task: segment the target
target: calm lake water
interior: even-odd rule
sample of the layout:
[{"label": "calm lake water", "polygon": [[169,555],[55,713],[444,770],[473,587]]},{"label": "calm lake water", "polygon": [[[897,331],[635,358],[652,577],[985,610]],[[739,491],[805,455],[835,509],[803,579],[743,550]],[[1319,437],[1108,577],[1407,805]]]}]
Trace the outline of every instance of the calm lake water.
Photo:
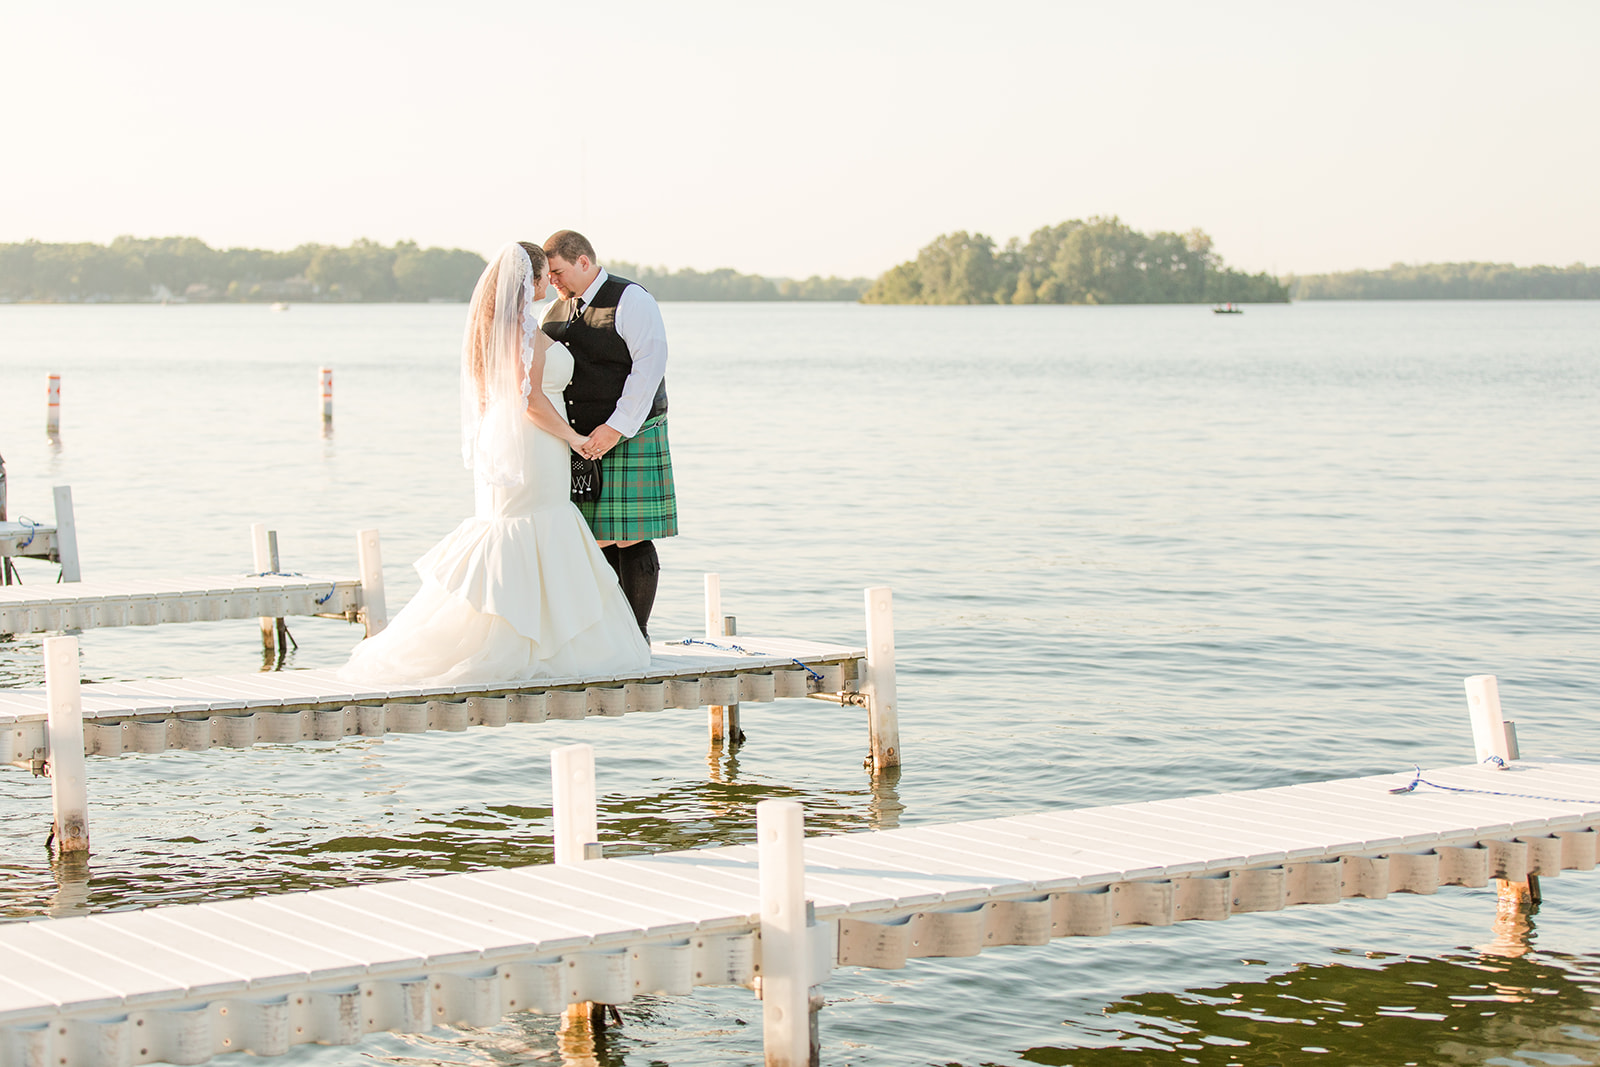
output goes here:
[{"label": "calm lake water", "polygon": [[[895,588],[904,774],[876,787],[860,767],[867,735],[859,712],[804,700],[746,707],[744,748],[709,759],[702,712],[230,751],[127,756],[88,762],[93,850],[87,880],[51,869],[49,781],[0,770],[0,918],[20,920],[550,861],[548,750],[581,740],[596,745],[603,836],[617,852],[750,842],[759,799],[802,799],[811,832],[844,832],[1204,793],[1471,761],[1462,677],[1493,672],[1525,751],[1599,759],[1596,523],[1600,518],[1600,303],[1298,303],[1215,317],[1205,307],[975,308],[668,304],[672,435],[684,534],[659,546],[666,571],[652,629],[659,639],[697,632],[703,572],[716,571],[741,630],[860,641],[862,587]],[[459,463],[456,355],[464,306],[0,307],[0,449],[9,469],[11,514],[50,519],[50,485],[73,486],[85,577],[249,571],[251,522],[278,529],[286,569],[354,572],[356,530],[380,527],[392,607],[418,586],[408,564],[471,510],[471,484]],[[825,987],[824,1063],[864,1065],[1475,1063],[1542,1065],[1600,1063],[1600,873],[1546,880],[1544,903],[1523,930],[1496,929],[1493,889],[1353,902],[910,964],[903,972],[839,969]],[[300,1047],[282,1062],[317,1065],[582,1063],[685,1066],[760,1062],[759,1002],[739,988],[633,1002],[622,1031],[591,1060],[560,1049],[553,1017],[521,1016],[489,1029],[377,1036],[354,1048]],[[255,671],[263,665],[254,621],[84,633],[86,679]],[[339,664],[360,634],[338,621],[294,620],[292,668]],[[0,686],[41,683],[42,653],[37,637],[0,644]],[[323,436],[315,390],[319,365],[335,368],[336,430]],[[44,440],[46,373],[63,374],[62,437]],[[55,569],[31,565],[24,580],[53,581]]]}]

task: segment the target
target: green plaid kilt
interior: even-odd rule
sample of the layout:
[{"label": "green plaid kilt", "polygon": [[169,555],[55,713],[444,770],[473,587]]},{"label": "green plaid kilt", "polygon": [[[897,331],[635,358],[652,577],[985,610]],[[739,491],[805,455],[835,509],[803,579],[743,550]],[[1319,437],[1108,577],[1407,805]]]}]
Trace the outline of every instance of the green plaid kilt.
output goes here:
[{"label": "green plaid kilt", "polygon": [[675,491],[667,431],[667,415],[663,414],[645,422],[633,437],[620,440],[602,459],[600,500],[576,503],[598,541],[640,541],[672,536],[678,533]]}]

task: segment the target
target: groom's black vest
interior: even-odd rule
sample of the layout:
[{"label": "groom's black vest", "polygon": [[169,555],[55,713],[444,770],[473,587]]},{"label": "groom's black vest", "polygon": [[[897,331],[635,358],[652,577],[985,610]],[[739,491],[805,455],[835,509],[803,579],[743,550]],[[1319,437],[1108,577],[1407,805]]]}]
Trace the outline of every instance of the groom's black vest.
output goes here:
[{"label": "groom's black vest", "polygon": [[[545,324],[545,332],[566,345],[574,357],[573,376],[564,393],[569,422],[579,434],[590,434],[612,415],[632,368],[632,357],[625,341],[616,330],[615,321],[617,307],[624,289],[636,282],[614,276],[610,275],[578,317],[572,318],[573,300],[557,301]],[[648,417],[656,417],[668,410],[664,378],[657,390]]]}]

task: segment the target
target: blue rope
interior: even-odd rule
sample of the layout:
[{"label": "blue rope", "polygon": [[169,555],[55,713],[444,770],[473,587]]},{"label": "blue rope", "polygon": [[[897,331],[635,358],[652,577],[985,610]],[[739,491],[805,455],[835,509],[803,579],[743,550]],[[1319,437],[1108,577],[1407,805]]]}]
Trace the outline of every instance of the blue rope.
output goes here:
[{"label": "blue rope", "polygon": [[20,543],[17,547],[18,551],[25,549],[30,545],[35,538],[38,525],[32,520],[25,516],[18,515],[18,524],[25,525],[28,529],[28,537],[26,541]]},{"label": "blue rope", "polygon": [[[262,577],[309,577],[300,572],[254,572],[251,576]],[[315,603],[319,606],[326,604],[333,596],[337,588],[337,582],[332,582],[328,593],[315,599]]]},{"label": "blue rope", "polygon": [[[1469,793],[1554,802],[1587,804],[1600,807],[1600,801],[1545,796],[1530,794],[1488,790],[1444,785],[1426,780],[1421,775],[1420,766],[1414,764],[1414,777],[1412,782],[1405,786],[1392,788],[1388,791],[1392,794],[1401,794],[1413,792],[1419,786],[1427,786],[1444,791],[1463,793]],[[1490,756],[1483,761],[1505,768],[1505,762],[1499,756]]]},{"label": "blue rope", "polygon": [[[707,640],[692,638],[685,638],[677,642],[667,642],[688,646],[699,645],[725,651],[731,651],[745,656],[758,655],[771,655],[767,653],[748,650],[736,644],[724,645]],[[820,682],[823,676],[798,659],[793,658],[789,661],[803,668],[810,677]]]}]

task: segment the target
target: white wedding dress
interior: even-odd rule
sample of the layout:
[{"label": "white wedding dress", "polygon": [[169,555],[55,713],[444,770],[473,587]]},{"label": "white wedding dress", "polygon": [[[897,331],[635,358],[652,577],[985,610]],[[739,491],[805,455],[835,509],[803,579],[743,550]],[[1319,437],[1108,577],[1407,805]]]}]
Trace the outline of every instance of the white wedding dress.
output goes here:
[{"label": "white wedding dress", "polygon": [[[503,402],[484,414],[481,432],[520,444],[521,484],[498,488],[476,476],[476,511],[415,563],[424,585],[382,632],[360,643],[338,675],[343,679],[373,686],[494,684],[546,677],[627,673],[647,668],[651,655],[615,576],[577,508],[569,501],[570,451],[568,444],[536,427],[517,406]],[[546,352],[542,388],[560,413],[566,409],[561,395],[573,372],[572,356],[564,346],[552,343]]]}]

